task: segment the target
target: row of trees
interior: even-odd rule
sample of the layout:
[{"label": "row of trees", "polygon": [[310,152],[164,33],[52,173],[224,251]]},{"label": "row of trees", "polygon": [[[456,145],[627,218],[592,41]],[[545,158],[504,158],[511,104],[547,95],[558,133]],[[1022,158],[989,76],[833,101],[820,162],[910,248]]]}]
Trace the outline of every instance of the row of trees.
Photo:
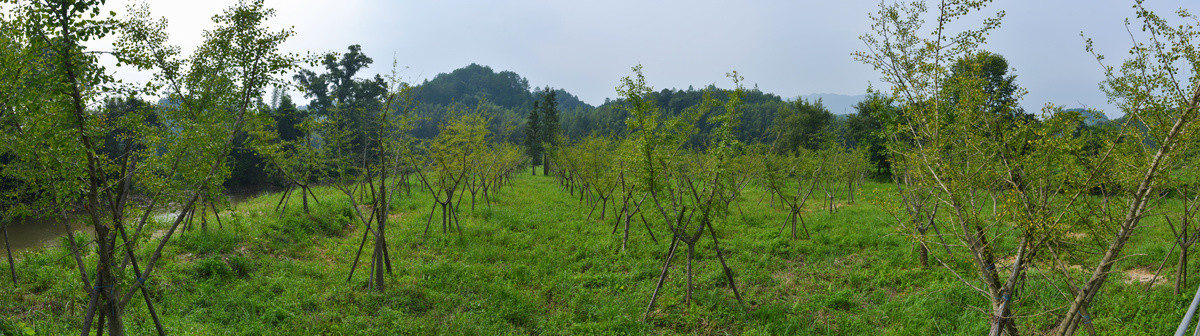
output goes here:
[{"label": "row of trees", "polygon": [[[289,30],[271,30],[263,25],[275,12],[258,1],[241,2],[213,18],[217,27],[205,33],[206,41],[189,58],[180,57],[179,48],[167,45],[166,20],[153,18],[145,6],[131,7],[125,17],[100,15],[101,1],[62,2],[37,1],[14,6],[0,21],[0,63],[0,128],[1,225],[20,217],[51,213],[70,231],[76,207],[84,210],[83,222],[95,229],[97,262],[89,266],[85,248],[70,241],[80,278],[90,297],[83,328],[85,334],[93,327],[113,335],[124,335],[123,311],[139,292],[160,334],[165,334],[146,286],[165,245],[198,214],[218,213],[224,184],[240,166],[230,160],[253,160],[287,187],[277,207],[281,216],[298,193],[305,213],[319,200],[312,188],[323,184],[343,193],[364,236],[347,278],[352,280],[371,236],[367,287],[382,290],[391,267],[387,240],[388,212],[395,198],[412,193],[411,181],[419,181],[442,210],[443,231],[459,226],[456,214],[465,194],[471,194],[472,210],[479,196],[490,205],[496,194],[528,160],[508,139],[518,126],[510,121],[497,127],[486,111],[494,106],[482,101],[471,111],[454,104],[435,137],[421,139],[414,130],[421,120],[415,87],[401,81],[397,72],[364,80],[356,75],[374,62],[355,44],[342,54],[329,53],[315,60],[325,71],[301,70],[292,77],[309,100],[306,108],[298,108],[284,89],[284,75],[299,69],[301,58],[277,50],[293,33]],[[121,65],[157,73],[147,85],[124,85],[100,64],[100,55],[113,55]],[[166,209],[179,213],[160,237],[151,238],[150,214]],[[92,52],[82,46],[89,41],[112,36],[117,40],[112,51]],[[137,96],[165,95],[158,104],[147,103]],[[151,253],[140,256],[143,244],[155,244]],[[261,101],[273,84],[271,103]]]},{"label": "row of trees", "polygon": [[[672,116],[665,116],[652,96],[639,67],[634,68],[634,76],[624,78],[619,89],[627,115],[625,137],[591,136],[552,149],[552,156],[558,158],[556,178],[570,193],[589,206],[589,218],[596,217],[603,221],[612,207],[614,235],[621,230],[621,250],[627,247],[631,230],[639,230],[637,221],[657,243],[655,232],[665,227],[671,239],[655,291],[647,308],[648,316],[667,277],[670,266],[680,247],[686,246],[686,287],[684,302],[691,303],[692,267],[698,245],[708,236],[735,297],[741,302],[741,298],[720,246],[716,223],[736,208],[740,209],[741,195],[748,185],[758,182],[768,190],[772,201],[779,199],[779,206],[787,205],[789,216],[783,223],[793,225],[792,236],[796,236],[795,223],[801,214],[804,203],[815,190],[821,190],[826,209],[834,212],[836,195],[848,194],[862,182],[870,168],[865,149],[849,150],[830,139],[816,151],[797,144],[743,144],[736,134],[745,106],[742,100],[747,95],[736,72],[729,74],[736,89],[705,93],[702,102]],[[700,146],[688,146],[695,138],[699,123],[712,123],[713,129]]]},{"label": "row of trees", "polygon": [[[528,80],[508,71],[495,72],[489,67],[472,64],[448,73],[441,74],[414,87],[415,115],[412,132],[418,139],[432,139],[439,133],[440,125],[454,121],[457,111],[473,108],[489,118],[489,129],[497,140],[521,144],[528,150],[536,165],[542,165],[543,154],[554,156],[553,145],[561,141],[576,142],[590,136],[625,137],[627,129],[625,121],[630,115],[624,107],[624,99],[608,100],[599,107],[589,106],[562,89],[544,88],[530,88]],[[741,121],[735,129],[735,133],[741,143],[774,145],[779,154],[800,146],[813,150],[821,149],[831,140],[850,148],[858,148],[860,143],[868,143],[878,176],[887,176],[887,162],[883,158],[882,142],[870,139],[881,126],[871,109],[879,104],[859,106],[859,113],[842,116],[835,115],[819,101],[803,100],[787,101],[778,96],[753,89],[746,89]],[[728,99],[725,91],[711,85],[702,88],[668,89],[648,92],[647,97],[657,103],[666,117],[673,117],[703,102],[706,92],[719,100]],[[710,121],[711,112],[703,112],[693,126],[697,129],[684,144],[690,148],[705,148],[717,124]],[[553,164],[544,166],[544,170],[553,168]],[[516,132],[509,131],[514,124]]]}]

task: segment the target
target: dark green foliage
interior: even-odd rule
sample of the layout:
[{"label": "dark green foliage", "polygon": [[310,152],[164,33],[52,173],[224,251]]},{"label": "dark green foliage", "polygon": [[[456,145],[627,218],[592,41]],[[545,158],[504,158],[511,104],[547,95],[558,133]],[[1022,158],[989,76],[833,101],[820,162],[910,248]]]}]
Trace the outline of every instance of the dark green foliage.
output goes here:
[{"label": "dark green foliage", "polygon": [[62,253],[70,253],[71,239],[75,240],[75,246],[77,246],[82,254],[86,254],[92,251],[90,242],[94,239],[93,235],[86,232],[82,232],[76,231],[58,238],[58,246]]},{"label": "dark green foliage", "polygon": [[387,86],[383,78],[378,75],[367,80],[355,77],[358,72],[373,63],[373,59],[363,54],[359,45],[350,45],[346,53],[339,58],[333,53],[326,54],[321,62],[327,72],[319,74],[305,68],[293,77],[304,88],[305,97],[311,99],[308,105],[308,111],[320,117],[328,118],[334,122],[333,128],[346,131],[349,135],[348,147],[338,149],[354,153],[362,152],[366,134],[373,125],[367,116],[374,112],[384,109],[379,98],[387,92]]},{"label": "dark green foliage", "polygon": [[[1017,103],[1018,95],[1023,89],[1015,83],[1016,75],[1008,74],[1008,62],[1001,55],[985,51],[981,51],[958,60],[951,68],[951,76],[946,80],[953,81],[956,77],[969,76],[978,76],[984,79],[983,93],[989,97],[983,106],[989,109],[1003,121],[999,124],[1011,124],[1017,122],[1034,122],[1034,115],[1025,112]],[[953,90],[953,86],[946,86],[952,89],[948,93],[952,104],[957,100],[960,93]]]},{"label": "dark green foliage", "polygon": [[835,120],[834,115],[822,105],[820,101],[812,102],[803,99],[799,99],[789,104],[779,107],[772,132],[775,137],[772,147],[776,153],[787,153],[799,148],[814,150],[822,149],[834,136],[832,127]]},{"label": "dark green foliage", "polygon": [[552,161],[548,154],[554,152],[554,147],[559,144],[562,135],[561,124],[555,91],[548,87],[538,94],[539,98],[533,105],[526,123],[525,133],[526,137],[525,142],[526,151],[532,160],[532,165],[543,164],[543,174],[549,174],[550,166]]},{"label": "dark green foliage", "polygon": [[535,166],[542,164],[542,158],[545,151],[543,139],[542,135],[545,127],[542,117],[542,110],[535,108],[530,110],[526,122],[524,130],[524,146],[526,153],[531,159],[531,164]]},{"label": "dark green foliage", "polygon": [[[489,129],[498,141],[524,144],[527,149],[537,146],[527,141],[535,106],[550,106],[544,97],[551,96],[556,113],[559,133],[566,142],[574,141],[590,135],[623,136],[627,112],[619,108],[621,100],[607,100],[600,107],[592,107],[563,89],[543,88],[530,88],[528,80],[510,71],[495,72],[492,68],[475,63],[448,73],[442,73],[415,87],[415,117],[412,133],[417,139],[431,139],[437,135],[439,126],[456,117],[452,111],[475,111],[489,118]],[[839,135],[835,116],[817,102],[802,100],[789,102],[776,95],[754,89],[746,91],[741,120],[735,131],[740,143],[775,143],[781,132],[785,137],[781,146],[798,146],[815,147],[817,143]],[[327,55],[325,63],[331,71],[323,76],[305,71],[296,77],[307,89],[304,94],[311,98],[308,111],[323,111],[337,103],[334,75],[344,76],[358,70],[352,67],[341,70],[341,64],[356,64],[345,59],[339,62]],[[660,106],[664,117],[673,117],[700,103],[704,90],[711,90],[715,99],[726,99],[727,92],[711,85],[702,90],[690,87],[686,90],[664,89],[647,95]],[[714,126],[708,120],[710,111],[705,111],[696,125],[696,132],[687,143],[690,148],[703,148]],[[280,117],[276,117],[282,138],[288,128]],[[544,112],[535,116],[538,123],[552,121]],[[533,148],[535,164],[541,164],[541,149]],[[359,55],[350,59],[364,60]],[[817,116],[817,109],[825,113]],[[331,69],[328,64],[338,65]],[[543,135],[542,142],[549,138]]]},{"label": "dark green foliage", "polygon": [[503,71],[496,73],[489,67],[472,63],[465,67],[455,70],[448,74],[444,73],[422,83],[417,91],[416,101],[426,104],[435,105],[449,105],[456,102],[472,105],[485,101],[490,102],[504,108],[521,110],[530,108],[534,99],[529,86],[528,80],[511,71]]},{"label": "dark green foliage", "polygon": [[[590,135],[620,136],[624,134],[627,112],[619,108],[620,100],[607,100],[600,107],[592,107],[565,90],[548,88],[530,90],[528,80],[510,71],[497,72],[486,66],[472,64],[451,72],[440,74],[416,87],[417,114],[421,119],[415,123],[413,133],[419,139],[430,139],[437,135],[437,126],[453,117],[448,111],[481,108],[483,115],[491,117],[490,129],[498,140],[524,144],[527,149],[534,145],[526,140],[535,104],[546,104],[544,97],[552,94],[558,117],[560,133],[566,141],[574,141]],[[742,119],[735,131],[741,143],[771,143],[776,135],[772,133],[778,123],[776,116],[781,109],[795,110],[795,106],[774,95],[754,89],[747,91]],[[700,103],[704,90],[689,88],[685,90],[665,89],[652,93],[648,96],[660,105],[665,117],[672,117],[695,105]],[[708,122],[706,113],[697,124],[697,133],[688,141],[690,147],[703,147],[713,126]],[[708,85],[705,90],[712,90],[715,98],[726,99],[726,91]],[[517,132],[505,131],[505,124],[520,125]],[[543,112],[537,116],[538,123],[547,118]],[[539,151],[537,157],[534,162],[541,164]]]},{"label": "dark green foliage", "polygon": [[289,95],[285,93],[281,95],[278,105],[270,110],[270,114],[275,122],[280,141],[293,141],[307,136],[301,128],[301,123],[309,118],[308,114],[309,110],[299,110],[294,103]]},{"label": "dark green foliage", "polygon": [[437,135],[439,126],[458,116],[451,111],[463,111],[474,110],[489,119],[489,129],[495,136],[495,140],[513,143],[525,143],[527,123],[536,102],[542,101],[547,92],[553,93],[553,103],[564,112],[571,111],[586,111],[595,109],[563,89],[544,88],[531,90],[527,80],[510,71],[494,72],[490,67],[472,64],[448,73],[443,73],[415,87],[416,114],[420,119],[414,123],[413,135],[420,139],[431,139]]},{"label": "dark green foliage", "polygon": [[33,328],[22,322],[12,322],[6,319],[0,318],[0,336],[33,336],[37,334]]},{"label": "dark green foliage", "polygon": [[[103,109],[106,119],[111,122],[142,123],[155,126],[160,125],[157,114],[154,113],[153,108],[148,102],[136,97],[123,98],[106,100]],[[116,158],[126,156],[132,151],[143,149],[142,144],[135,143],[130,139],[132,135],[130,128],[136,125],[125,125],[112,129],[104,139],[104,146],[102,152],[110,158]]]},{"label": "dark green foliage", "polygon": [[867,98],[855,105],[856,113],[847,116],[845,124],[845,143],[847,148],[857,148],[861,146],[867,148],[868,158],[875,168],[875,176],[881,178],[890,178],[891,171],[887,156],[886,143],[887,139],[884,133],[884,125],[880,118],[889,118],[897,113],[897,108],[893,105],[892,100],[881,94],[873,92],[868,94]]},{"label": "dark green foliage", "polygon": [[247,133],[243,131],[239,131],[235,137],[234,146],[230,152],[227,164],[231,165],[231,175],[223,184],[226,188],[245,187],[260,187],[280,184],[279,178],[270,174],[266,171],[267,167],[267,161],[249,146],[249,138]]},{"label": "dark green foliage", "polygon": [[[485,101],[507,109],[522,110],[532,108],[534,102],[544,96],[543,90],[535,89],[531,91],[528,80],[511,71],[495,72],[492,68],[473,63],[448,73],[439,74],[432,79],[425,81],[418,86],[416,100],[422,104],[435,105],[449,105],[455,103],[475,105]],[[576,96],[562,89],[552,90],[555,94],[555,103],[564,109],[591,108],[593,107],[583,102]]]},{"label": "dark green foliage", "polygon": [[238,277],[244,278],[250,275],[255,269],[254,261],[240,254],[237,254],[229,257],[226,261],[232,273]]},{"label": "dark green foliage", "polygon": [[559,110],[556,97],[558,92],[548,87],[538,94],[541,99],[534,101],[533,110],[538,111],[542,123],[539,128],[539,133],[541,141],[551,146],[557,145],[561,136],[561,124]]},{"label": "dark green foliage", "polygon": [[[562,121],[564,137],[575,141],[589,135],[618,136],[624,135],[628,113],[621,108],[622,100],[607,100],[603,105],[593,109],[576,109],[564,108]],[[740,142],[748,144],[757,143],[770,143],[773,136],[770,131],[775,123],[775,118],[778,108],[788,104],[779,96],[754,89],[746,91],[741,122],[735,130]],[[700,103],[706,90],[710,90],[715,99],[726,100],[728,92],[711,85],[701,90],[690,87],[686,90],[665,89],[648,94],[647,98],[656,102],[664,117],[671,118]],[[696,133],[688,142],[688,146],[695,148],[701,147],[706,143],[714,125],[708,122],[711,111],[705,111],[696,126]]]}]

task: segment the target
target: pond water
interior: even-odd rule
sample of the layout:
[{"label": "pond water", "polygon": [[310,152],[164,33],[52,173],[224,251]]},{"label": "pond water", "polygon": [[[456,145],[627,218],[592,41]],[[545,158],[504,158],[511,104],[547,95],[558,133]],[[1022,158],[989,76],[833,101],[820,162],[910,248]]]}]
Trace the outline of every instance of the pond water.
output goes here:
[{"label": "pond water", "polygon": [[[53,218],[34,218],[19,220],[7,226],[8,239],[14,253],[25,250],[59,246],[61,239],[57,239],[66,235],[67,230],[60,221]],[[93,234],[95,229],[88,225],[83,225],[77,222],[71,224],[71,229]],[[5,247],[5,242],[0,238],[0,248]]]},{"label": "pond water", "polygon": [[[61,237],[66,236],[67,230],[56,217],[48,218],[32,218],[19,220],[8,225],[8,241],[11,245],[13,253],[33,249],[39,249],[59,246],[62,241]],[[228,196],[231,207],[236,205],[265,192],[264,190],[255,190],[239,192]],[[94,228],[84,223],[76,216],[70,225],[73,231],[94,234]],[[179,212],[164,212],[154,215],[154,219],[163,222],[173,221]],[[0,236],[0,261],[4,258],[5,243],[2,235]],[[136,221],[137,217],[130,220]]]}]

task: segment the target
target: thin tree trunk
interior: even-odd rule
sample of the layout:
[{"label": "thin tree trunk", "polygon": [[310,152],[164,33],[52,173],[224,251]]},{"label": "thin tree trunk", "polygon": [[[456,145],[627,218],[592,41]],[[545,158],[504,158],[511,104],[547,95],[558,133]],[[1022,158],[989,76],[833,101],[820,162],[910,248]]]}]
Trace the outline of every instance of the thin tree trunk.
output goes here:
[{"label": "thin tree trunk", "polygon": [[302,206],[305,213],[308,214],[310,213],[310,209],[308,201],[308,188],[305,186],[301,186],[302,190],[301,189],[302,197]]},{"label": "thin tree trunk", "polygon": [[1186,221],[1184,221],[1185,225],[1182,226],[1180,242],[1181,252],[1178,257],[1177,270],[1177,275],[1174,288],[1175,295],[1180,295],[1184,286],[1186,287],[1188,252],[1190,245],[1187,241],[1188,238]]},{"label": "thin tree trunk", "polygon": [[88,336],[91,330],[92,323],[95,319],[99,293],[99,288],[95,287],[91,287],[91,291],[89,293],[89,303],[86,310],[83,327],[82,328],[81,336]]},{"label": "thin tree trunk", "polygon": [[672,243],[670,245],[667,257],[660,272],[660,275],[651,299],[643,316],[643,321],[646,320],[654,305],[665,280],[671,261],[674,256],[680,240],[679,239],[678,235],[673,235]]},{"label": "thin tree trunk", "polygon": [[347,279],[348,283],[351,280],[358,264],[364,248],[368,233],[371,231],[369,224],[368,226],[364,227],[363,235],[360,241],[360,245],[356,253],[356,257],[352,264],[352,266]]},{"label": "thin tree trunk", "polygon": [[918,236],[919,241],[918,245],[919,249],[919,259],[922,267],[925,268],[929,267],[928,261],[929,251],[926,243],[925,242],[925,234],[928,228],[918,228],[919,238]]},{"label": "thin tree trunk", "polygon": [[685,305],[690,307],[691,302],[693,287],[693,272],[692,268],[694,253],[695,242],[694,241],[690,242],[685,242],[688,246],[687,252],[686,275],[686,284]]},{"label": "thin tree trunk", "polygon": [[386,188],[386,169],[381,169],[381,182],[379,188],[378,201],[375,209],[377,213],[376,217],[377,225],[376,237],[374,249],[375,261],[374,278],[375,276],[375,289],[380,291],[384,290],[383,271],[386,263],[384,250],[386,243],[385,230],[387,221],[389,204],[388,202]]},{"label": "thin tree trunk", "polygon": [[715,252],[722,266],[723,270],[731,289],[734,293],[736,298],[740,305],[744,307],[744,303],[737,288],[736,284],[734,281],[732,270],[727,264],[724,258],[721,250],[719,246],[719,242],[715,233],[715,228],[713,228],[710,221],[706,219],[704,224],[708,227],[713,243]]},{"label": "thin tree trunk", "polygon": [[1185,203],[1183,216],[1181,220],[1180,232],[1177,238],[1176,238],[1181,249],[1181,252],[1178,258],[1177,269],[1177,276],[1174,285],[1174,289],[1175,295],[1180,295],[1184,287],[1186,287],[1188,250],[1192,242],[1188,234],[1188,229],[1190,225],[1190,212],[1187,202],[1187,197],[1185,194],[1184,199]]},{"label": "thin tree trunk", "polygon": [[218,229],[223,229],[223,225],[219,215],[219,212],[214,203],[210,202],[209,205],[212,210],[214,214],[214,218],[215,218],[218,224]]},{"label": "thin tree trunk", "polygon": [[17,279],[15,269],[15,264],[11,249],[11,244],[9,239],[8,230],[8,224],[5,224],[3,230],[4,239],[10,271],[12,281],[15,287],[17,284]]}]

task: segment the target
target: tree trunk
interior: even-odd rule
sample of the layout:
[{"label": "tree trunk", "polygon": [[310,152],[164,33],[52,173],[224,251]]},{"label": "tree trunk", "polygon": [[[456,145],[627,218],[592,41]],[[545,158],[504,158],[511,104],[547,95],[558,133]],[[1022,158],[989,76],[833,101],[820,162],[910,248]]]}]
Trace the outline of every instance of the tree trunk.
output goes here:
[{"label": "tree trunk", "polygon": [[600,220],[604,220],[607,204],[607,199],[603,198],[600,198],[601,206]]},{"label": "tree trunk", "polygon": [[116,281],[111,268],[114,264],[113,255],[114,250],[110,237],[113,236],[108,227],[104,225],[95,225],[98,246],[99,264],[97,268],[98,272],[96,287],[100,295],[100,315],[107,323],[107,328],[109,335],[118,336],[124,336],[123,324],[119,307],[114,291],[114,285]]},{"label": "tree trunk", "polygon": [[693,281],[693,272],[692,267],[694,255],[695,245],[695,241],[690,242],[686,242],[688,245],[686,267],[686,283],[685,306],[690,306],[692,301]]},{"label": "tree trunk", "polygon": [[389,205],[386,187],[386,169],[381,169],[381,180],[376,207],[377,229],[374,250],[374,269],[375,289],[379,291],[384,290],[383,272],[386,263],[384,249],[386,245],[385,232],[388,216]]},{"label": "tree trunk", "polygon": [[1181,232],[1180,243],[1181,251],[1178,258],[1177,269],[1177,275],[1175,281],[1174,291],[1176,295],[1180,295],[1184,286],[1186,287],[1187,266],[1188,250],[1190,246],[1187,242],[1187,225],[1185,220]]},{"label": "tree trunk", "polygon": [[929,251],[926,243],[925,242],[926,233],[928,229],[928,227],[921,226],[921,223],[917,222],[919,223],[914,223],[918,232],[918,237],[919,259],[921,266],[925,268],[929,267],[928,261]]},{"label": "tree trunk", "polygon": [[643,321],[647,318],[654,305],[665,280],[671,262],[674,256],[680,240],[678,235],[673,235],[673,239],[670,245],[666,259],[663,265],[654,291],[653,292],[651,299],[643,316]]},{"label": "tree trunk", "polygon": [[10,271],[13,284],[16,286],[17,284],[17,279],[15,269],[15,265],[14,260],[11,249],[11,244],[9,239],[8,230],[8,226],[6,223],[3,229],[4,241],[6,249],[8,262],[10,267]]},{"label": "tree trunk", "polygon": [[307,186],[303,186],[301,187],[302,197],[302,203],[303,209],[306,214],[310,214],[310,209],[308,201],[308,188]]},{"label": "tree trunk", "polygon": [[443,213],[442,220],[442,226],[443,234],[447,233],[447,231],[449,227],[449,215],[448,206],[449,202],[446,202],[441,204],[442,209]]}]

